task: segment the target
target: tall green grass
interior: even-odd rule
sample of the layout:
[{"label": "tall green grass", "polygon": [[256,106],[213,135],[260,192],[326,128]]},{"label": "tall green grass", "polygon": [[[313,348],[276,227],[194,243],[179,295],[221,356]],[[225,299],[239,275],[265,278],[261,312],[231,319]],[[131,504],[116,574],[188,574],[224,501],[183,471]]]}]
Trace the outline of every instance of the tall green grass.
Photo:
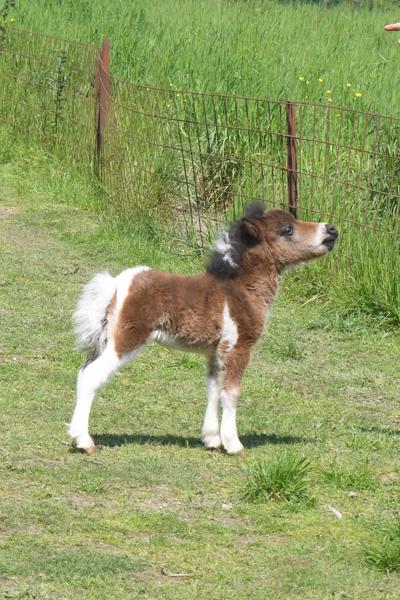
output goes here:
[{"label": "tall green grass", "polygon": [[[376,2],[355,10],[344,2],[327,10],[315,3],[249,2],[171,0],[133,3],[76,0],[57,4],[44,0],[31,3],[21,0],[7,25],[7,36],[0,43],[14,45],[14,53],[2,53],[0,63],[12,76],[5,78],[0,97],[0,117],[13,125],[12,135],[28,142],[39,137],[48,152],[84,168],[91,167],[95,155],[94,132],[95,108],[93,93],[94,50],[33,37],[27,49],[15,25],[73,39],[98,43],[107,34],[112,40],[112,73],[143,84],[129,86],[115,79],[111,93],[117,102],[110,107],[105,142],[104,182],[111,197],[109,211],[117,218],[142,219],[151,235],[170,241],[178,230],[208,245],[222,221],[235,218],[251,198],[264,198],[267,205],[286,206],[286,117],[284,105],[184,94],[179,89],[319,101],[327,106],[314,109],[305,105],[298,107],[299,169],[314,176],[300,175],[300,216],[307,219],[333,221],[340,227],[340,254],[307,270],[308,290],[313,296],[330,297],[344,313],[364,312],[396,323],[400,323],[399,264],[399,167],[398,122],[336,110],[335,105],[398,113],[397,63],[400,56],[394,37],[384,34],[381,25],[395,18],[389,4]],[[362,147],[379,154],[361,153],[351,147]],[[166,89],[158,92],[147,85],[153,83]],[[305,138],[318,138],[319,144],[308,143]],[[266,169],[267,162],[276,166]]]},{"label": "tall green grass", "polygon": [[[14,16],[18,25],[48,34],[100,44],[104,36],[110,37],[112,50],[111,70],[113,74],[128,80],[181,89],[275,98],[308,99],[314,101],[331,98],[335,104],[343,105],[390,114],[399,114],[398,96],[400,48],[396,42],[396,35],[383,32],[383,24],[399,19],[395,0],[342,2],[328,9],[311,2],[281,2],[274,0],[233,1],[229,0],[138,0],[134,1],[72,0],[57,3],[52,0],[19,0]],[[363,93],[361,97],[355,97],[355,92]]]}]

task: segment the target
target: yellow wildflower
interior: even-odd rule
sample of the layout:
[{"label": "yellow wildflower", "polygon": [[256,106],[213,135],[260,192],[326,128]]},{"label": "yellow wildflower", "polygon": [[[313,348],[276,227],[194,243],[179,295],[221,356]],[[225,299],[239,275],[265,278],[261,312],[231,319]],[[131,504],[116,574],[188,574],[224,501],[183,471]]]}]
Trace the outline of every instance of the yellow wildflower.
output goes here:
[{"label": "yellow wildflower", "polygon": [[362,97],[362,93],[360,92],[356,92],[355,95],[355,97],[360,98],[358,97]]},{"label": "yellow wildflower", "polygon": [[299,80],[302,81],[306,80],[305,79],[305,77],[303,76],[299,76]]},{"label": "yellow wildflower", "polygon": [[306,85],[310,85],[308,84],[310,83],[308,79],[306,82]]},{"label": "yellow wildflower", "polygon": [[350,88],[351,86],[352,88],[352,84],[350,83],[346,83],[346,87]]},{"label": "yellow wildflower", "polygon": [[332,90],[328,89],[326,92],[326,94],[329,94],[327,95],[332,94]]},{"label": "yellow wildflower", "polygon": [[330,98],[328,98],[327,100],[328,102],[332,102],[334,101]]},{"label": "yellow wildflower", "polygon": [[324,80],[321,78],[320,78],[317,80],[321,83],[323,83]]}]

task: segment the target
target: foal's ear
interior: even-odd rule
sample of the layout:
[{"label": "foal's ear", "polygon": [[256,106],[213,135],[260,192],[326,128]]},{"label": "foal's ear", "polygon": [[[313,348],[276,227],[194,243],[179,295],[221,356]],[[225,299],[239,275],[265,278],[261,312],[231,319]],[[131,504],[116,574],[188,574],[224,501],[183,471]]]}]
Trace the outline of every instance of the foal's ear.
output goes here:
[{"label": "foal's ear", "polygon": [[252,244],[260,242],[262,238],[262,231],[259,222],[255,219],[251,219],[244,216],[241,220],[241,226],[242,230],[249,239]]}]

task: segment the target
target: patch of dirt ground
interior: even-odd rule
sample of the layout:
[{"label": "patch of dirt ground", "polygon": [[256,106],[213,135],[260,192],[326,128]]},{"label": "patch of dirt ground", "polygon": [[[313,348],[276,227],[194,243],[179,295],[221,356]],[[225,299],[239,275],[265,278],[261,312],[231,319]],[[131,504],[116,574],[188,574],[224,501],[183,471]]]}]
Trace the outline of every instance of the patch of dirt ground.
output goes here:
[{"label": "patch of dirt ground", "polygon": [[0,206],[0,220],[4,220],[11,217],[12,216],[18,212],[18,210],[16,207],[8,206]]}]

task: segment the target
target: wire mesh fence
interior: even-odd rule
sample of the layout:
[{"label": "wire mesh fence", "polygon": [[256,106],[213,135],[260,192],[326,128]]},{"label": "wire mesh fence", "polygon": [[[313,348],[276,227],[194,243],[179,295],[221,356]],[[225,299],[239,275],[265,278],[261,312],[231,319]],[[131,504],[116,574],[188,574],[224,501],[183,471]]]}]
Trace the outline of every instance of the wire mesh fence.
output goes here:
[{"label": "wire mesh fence", "polygon": [[14,26],[3,27],[0,31],[0,77],[1,81],[0,102],[0,115],[1,123],[11,129],[14,135],[43,144],[49,151],[85,169],[92,169],[95,155],[95,143],[97,104],[96,75],[99,49],[91,45],[72,42],[19,29]]},{"label": "wire mesh fence", "polygon": [[300,218],[341,222],[347,242],[343,245],[349,251],[352,243],[362,235],[364,244],[373,244],[384,234],[397,237],[399,233],[400,191],[400,150],[399,145],[400,119],[330,106],[179,91],[127,83],[111,77],[103,166],[105,182],[122,204],[121,209],[137,211],[141,205],[171,221],[177,236],[189,239],[202,247],[208,245],[216,229],[237,217],[250,202],[263,199],[267,206],[273,206],[296,212]]},{"label": "wire mesh fence", "polygon": [[328,105],[239,97],[165,89],[123,81],[108,74],[108,44],[101,51],[93,45],[73,43],[8,27],[0,33],[0,117],[22,135],[41,140],[56,154],[97,173],[109,195],[111,209],[133,217],[141,214],[171,237],[201,248],[208,247],[217,230],[241,214],[245,205],[261,199],[267,205],[288,209],[303,219],[331,221],[340,226],[342,255],[361,261],[369,254],[398,256],[400,235],[400,119]]}]

